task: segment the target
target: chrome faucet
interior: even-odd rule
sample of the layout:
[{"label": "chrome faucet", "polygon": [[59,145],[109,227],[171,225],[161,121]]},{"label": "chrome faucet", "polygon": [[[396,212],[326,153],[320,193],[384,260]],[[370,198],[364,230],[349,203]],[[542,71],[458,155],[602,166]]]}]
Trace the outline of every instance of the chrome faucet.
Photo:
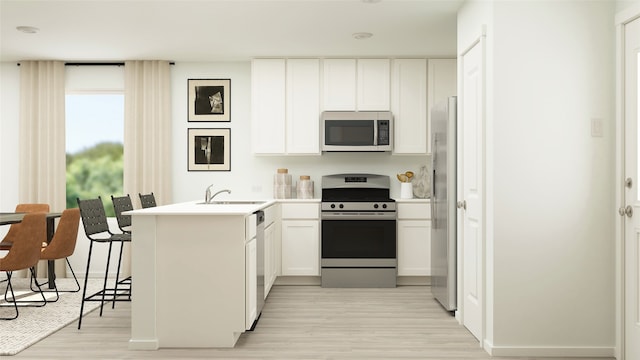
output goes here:
[{"label": "chrome faucet", "polygon": [[227,192],[227,193],[231,194],[231,190],[226,189],[222,190],[219,191],[212,195],[211,194],[211,189],[213,185],[213,183],[206,188],[205,195],[205,203],[210,203],[213,199],[214,197],[223,192]]}]

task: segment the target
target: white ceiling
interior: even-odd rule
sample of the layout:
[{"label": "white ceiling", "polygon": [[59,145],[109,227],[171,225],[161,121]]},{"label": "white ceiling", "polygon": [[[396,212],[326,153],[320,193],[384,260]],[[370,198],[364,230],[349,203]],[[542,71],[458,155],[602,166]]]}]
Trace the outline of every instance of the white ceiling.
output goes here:
[{"label": "white ceiling", "polygon": [[[132,59],[158,59],[176,61],[208,61],[245,60],[253,57],[284,56],[343,56],[362,57],[423,56],[442,57],[455,55],[456,43],[456,12],[464,0],[384,0],[374,4],[361,0],[129,0],[0,0],[0,61],[39,60],[45,59],[83,62],[110,61],[122,61]],[[26,34],[16,30],[16,26],[32,26],[41,29],[37,34]],[[351,35],[356,32],[372,32],[374,37],[366,40],[355,40]]]}]

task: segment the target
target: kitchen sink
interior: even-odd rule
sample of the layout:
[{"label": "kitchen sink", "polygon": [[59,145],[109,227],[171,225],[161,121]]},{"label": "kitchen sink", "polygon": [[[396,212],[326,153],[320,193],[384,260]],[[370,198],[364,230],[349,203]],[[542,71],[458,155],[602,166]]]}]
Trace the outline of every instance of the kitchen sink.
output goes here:
[{"label": "kitchen sink", "polygon": [[202,205],[255,205],[262,204],[266,203],[266,201],[262,201],[240,200],[224,200],[222,201],[212,201],[208,203],[204,202],[197,203],[197,204]]}]

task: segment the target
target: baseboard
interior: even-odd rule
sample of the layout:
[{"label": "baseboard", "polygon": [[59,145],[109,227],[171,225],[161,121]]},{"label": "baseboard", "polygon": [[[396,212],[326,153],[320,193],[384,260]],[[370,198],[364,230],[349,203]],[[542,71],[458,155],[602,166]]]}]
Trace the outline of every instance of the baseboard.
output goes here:
[{"label": "baseboard", "polygon": [[614,357],[615,347],[600,347],[582,346],[568,347],[548,346],[549,347],[541,346],[534,347],[528,346],[496,346],[485,340],[485,349],[491,356],[502,357],[558,357],[556,358],[589,357],[599,358],[606,357]]},{"label": "baseboard", "polygon": [[431,284],[431,277],[429,276],[398,276],[397,279],[397,285],[402,286],[430,286]]},{"label": "baseboard", "polygon": [[321,276],[278,276],[273,285],[318,285],[318,287],[321,283]]},{"label": "baseboard", "polygon": [[[278,276],[275,281],[274,285],[303,285],[307,286],[312,285],[321,285],[321,277],[317,276]],[[397,276],[397,285],[402,286],[427,286],[431,285],[431,276]]]},{"label": "baseboard", "polygon": [[129,339],[129,350],[157,350],[159,349],[159,345],[158,340],[135,340],[131,339],[130,341]]}]

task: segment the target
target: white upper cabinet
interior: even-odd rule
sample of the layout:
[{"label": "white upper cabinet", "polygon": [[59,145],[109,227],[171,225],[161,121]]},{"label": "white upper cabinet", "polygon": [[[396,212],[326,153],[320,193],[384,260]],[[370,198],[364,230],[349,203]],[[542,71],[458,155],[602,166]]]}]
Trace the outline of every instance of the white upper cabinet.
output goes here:
[{"label": "white upper cabinet", "polygon": [[323,62],[323,110],[356,110],[356,59],[325,59]]},{"label": "white upper cabinet", "polygon": [[288,59],[286,66],[286,126],[287,130],[286,137],[286,152],[298,154],[319,154],[319,142],[320,84],[320,63],[318,59]]},{"label": "white upper cabinet", "polygon": [[252,61],[251,85],[252,89],[251,112],[252,138],[253,152],[261,154],[280,154],[285,153],[285,106],[286,102],[285,83],[285,59],[257,59]]},{"label": "white upper cabinet", "polygon": [[[431,118],[431,107],[451,96],[457,96],[457,63],[456,59],[428,59],[428,107],[427,120],[428,128],[430,128]],[[431,150],[430,137],[428,137],[428,151],[430,154]]]},{"label": "white upper cabinet", "polygon": [[323,110],[334,111],[342,110],[347,111],[390,111],[390,59],[324,59],[323,64]]},{"label": "white upper cabinet", "polygon": [[394,154],[424,154],[428,153],[427,108],[427,59],[395,59],[393,63],[392,101],[391,110],[394,116]]},{"label": "white upper cabinet", "polygon": [[358,74],[357,81],[357,111],[390,111],[390,59],[357,59],[357,70]]},{"label": "white upper cabinet", "polygon": [[320,84],[320,67],[318,59],[254,59],[252,63],[252,113],[253,153],[258,154],[320,154],[319,140]]}]

